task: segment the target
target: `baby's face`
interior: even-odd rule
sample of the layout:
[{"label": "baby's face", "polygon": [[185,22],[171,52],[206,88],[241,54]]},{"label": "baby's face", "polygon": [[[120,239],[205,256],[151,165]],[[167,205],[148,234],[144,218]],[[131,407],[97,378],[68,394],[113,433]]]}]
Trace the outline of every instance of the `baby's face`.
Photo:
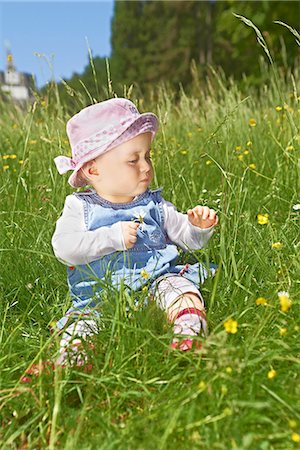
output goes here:
[{"label": "baby's face", "polygon": [[150,157],[151,141],[151,133],[147,132],[139,135],[96,158],[95,163],[98,175],[95,181],[95,188],[99,194],[110,201],[123,202],[131,201],[135,196],[144,192],[149,186],[153,177],[153,169]]}]

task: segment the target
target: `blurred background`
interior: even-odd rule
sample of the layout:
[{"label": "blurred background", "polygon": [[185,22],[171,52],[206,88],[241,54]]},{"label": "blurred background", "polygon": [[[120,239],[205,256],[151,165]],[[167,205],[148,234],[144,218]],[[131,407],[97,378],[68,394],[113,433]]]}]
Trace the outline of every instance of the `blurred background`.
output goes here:
[{"label": "blurred background", "polygon": [[34,92],[44,93],[51,83],[57,83],[61,99],[70,101],[72,90],[87,90],[92,97],[100,99],[108,95],[112,87],[118,96],[125,95],[124,90],[132,85],[137,95],[147,98],[153,87],[162,83],[177,93],[183,88],[188,94],[194,78],[200,81],[199,89],[206,89],[211,66],[230,83],[237,83],[239,88],[246,91],[249,86],[260,86],[269,76],[262,63],[266,56],[258,41],[253,28],[245,26],[234,14],[241,15],[249,19],[258,27],[278,67],[285,71],[299,65],[299,46],[295,43],[296,38],[287,28],[273,21],[281,21],[296,29],[300,22],[300,1],[247,1],[243,0],[171,1],[138,0],[134,1],[100,1],[87,2],[65,1],[0,2],[0,35],[1,39],[0,82],[4,91],[22,99],[27,95],[32,98]]}]

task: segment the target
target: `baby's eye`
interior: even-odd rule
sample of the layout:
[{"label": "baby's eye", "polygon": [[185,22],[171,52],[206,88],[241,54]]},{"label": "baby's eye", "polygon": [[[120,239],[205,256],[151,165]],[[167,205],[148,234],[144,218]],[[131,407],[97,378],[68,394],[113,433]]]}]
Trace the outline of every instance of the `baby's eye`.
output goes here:
[{"label": "baby's eye", "polygon": [[128,161],[128,163],[133,164],[137,162],[137,160],[130,160],[132,161]]}]

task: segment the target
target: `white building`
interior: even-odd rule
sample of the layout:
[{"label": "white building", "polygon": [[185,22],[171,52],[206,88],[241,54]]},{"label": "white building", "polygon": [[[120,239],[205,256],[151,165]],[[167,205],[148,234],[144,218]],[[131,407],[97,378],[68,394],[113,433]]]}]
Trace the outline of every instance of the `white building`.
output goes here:
[{"label": "white building", "polygon": [[33,95],[31,89],[34,85],[33,77],[30,74],[18,72],[15,67],[13,63],[13,58],[11,53],[7,53],[7,66],[5,72],[0,72],[0,89],[4,92],[9,93],[13,99],[20,102],[31,101],[33,100]]}]

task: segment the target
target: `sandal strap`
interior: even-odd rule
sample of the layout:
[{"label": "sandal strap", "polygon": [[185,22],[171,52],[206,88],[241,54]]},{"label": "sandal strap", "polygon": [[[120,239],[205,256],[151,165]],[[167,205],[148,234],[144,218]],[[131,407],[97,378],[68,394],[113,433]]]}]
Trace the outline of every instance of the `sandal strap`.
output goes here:
[{"label": "sandal strap", "polygon": [[206,320],[206,315],[204,311],[193,307],[191,308],[186,308],[180,311],[176,317],[176,319],[175,320],[186,314],[195,314],[199,316],[203,319]]}]

